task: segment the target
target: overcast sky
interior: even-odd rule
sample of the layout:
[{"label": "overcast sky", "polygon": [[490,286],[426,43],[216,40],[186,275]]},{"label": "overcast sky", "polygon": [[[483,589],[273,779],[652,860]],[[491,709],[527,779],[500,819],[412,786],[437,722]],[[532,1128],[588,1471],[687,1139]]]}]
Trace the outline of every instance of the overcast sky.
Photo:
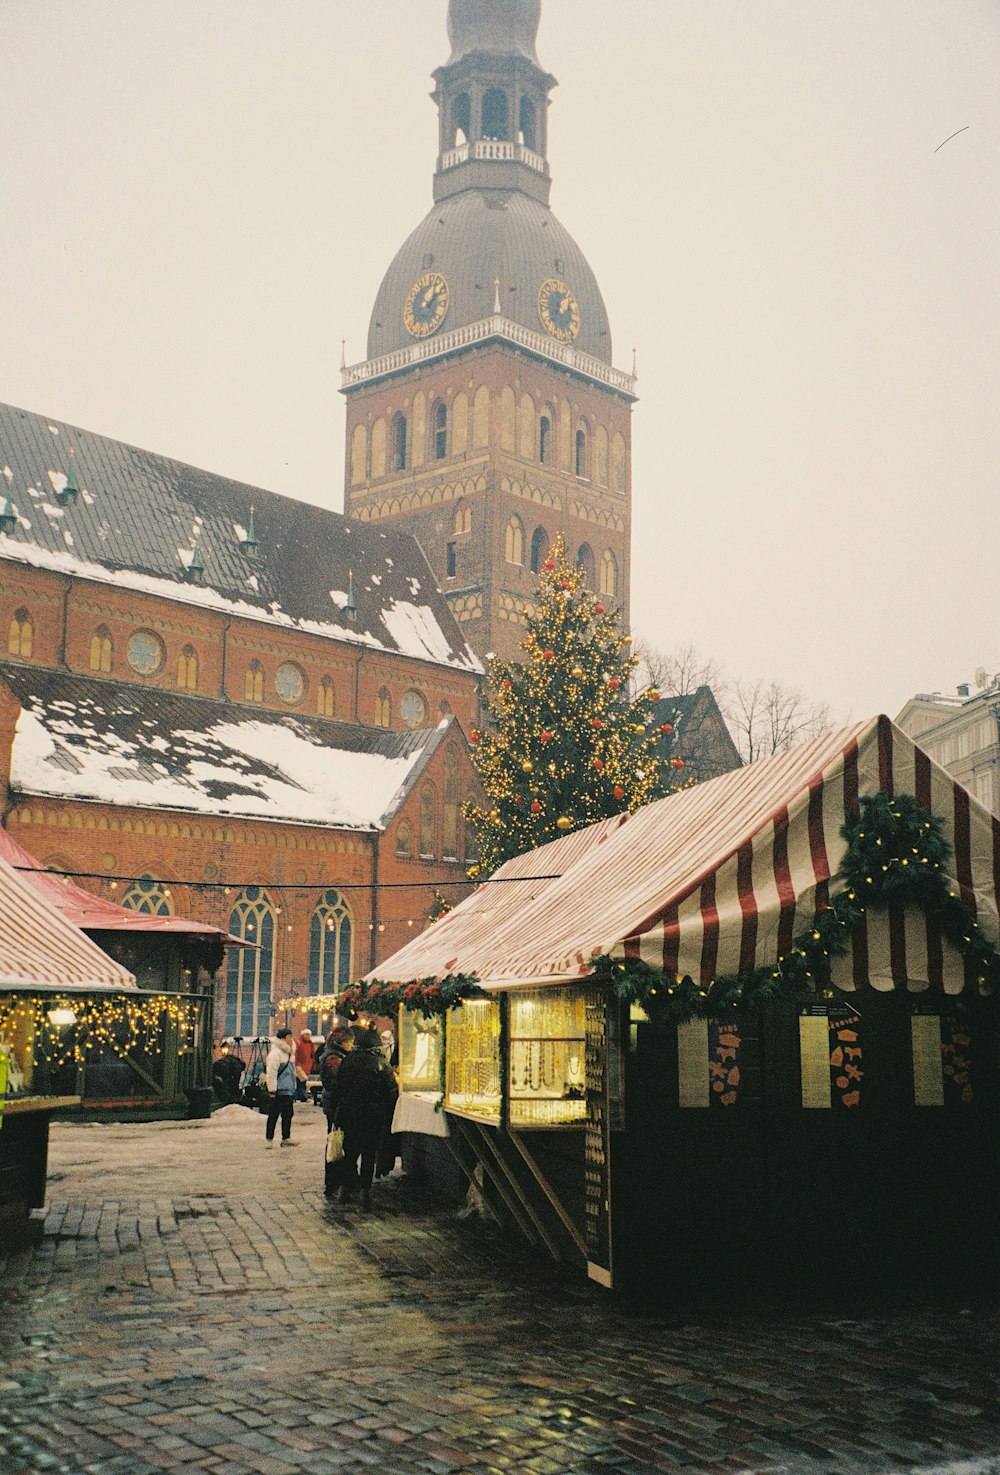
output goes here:
[{"label": "overcast sky", "polygon": [[[606,298],[620,368],[638,351],[641,399],[634,416],[633,629],[664,648],[692,640],[734,675],[776,677],[830,703],[837,718],[898,709],[913,691],[951,690],[981,665],[1000,672],[996,587],[1000,431],[1000,5],[994,0],[544,0],[539,58],[559,79],[549,124],[554,210],[588,254]],[[342,508],[344,403],[338,392],[342,338],[351,363],[364,357],[368,317],[384,269],[429,206],[437,136],[429,73],[447,58],[446,0],[0,0],[0,398],[301,499]]]}]

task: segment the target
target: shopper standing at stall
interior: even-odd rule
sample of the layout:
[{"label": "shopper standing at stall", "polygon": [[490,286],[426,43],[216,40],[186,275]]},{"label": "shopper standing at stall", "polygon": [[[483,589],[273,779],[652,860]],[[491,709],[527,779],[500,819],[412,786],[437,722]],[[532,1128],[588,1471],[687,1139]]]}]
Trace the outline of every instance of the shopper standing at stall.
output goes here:
[{"label": "shopper standing at stall", "polygon": [[266,1061],[266,1082],[270,1099],[266,1127],[266,1146],[272,1147],[279,1115],[281,1120],[281,1147],[295,1146],[290,1139],[291,1123],[293,1118],[297,1079],[293,1047],[292,1030],[285,1028],[277,1031]]},{"label": "shopper standing at stall", "polygon": [[357,1030],[355,1047],[340,1064],[331,1088],[330,1097],[335,1125],[343,1130],[346,1179],[339,1193],[343,1203],[354,1199],[360,1186],[361,1208],[367,1210],[370,1206],[372,1181],[380,1145],[389,1128],[398,1093],[395,1076],[384,1055],[378,1030],[373,1027]]},{"label": "shopper standing at stall", "polygon": [[297,1085],[295,1094],[296,1100],[303,1102],[307,1101],[306,1082],[313,1069],[315,1049],[312,1033],[308,1029],[301,1032],[295,1042],[294,1049],[295,1064],[297,1068]]}]

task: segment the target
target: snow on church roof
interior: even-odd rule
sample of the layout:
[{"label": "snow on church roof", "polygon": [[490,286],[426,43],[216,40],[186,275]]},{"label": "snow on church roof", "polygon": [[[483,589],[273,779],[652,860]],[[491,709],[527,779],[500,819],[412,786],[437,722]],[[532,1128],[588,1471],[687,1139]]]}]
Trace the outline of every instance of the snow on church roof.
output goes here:
[{"label": "snow on church roof", "polygon": [[385,827],[455,719],[430,730],[400,733],[272,712],[198,696],[0,664],[0,673],[21,705],[13,746],[10,784],[16,795],[60,798],[146,808],[367,830]]},{"label": "snow on church roof", "polygon": [[[482,668],[470,650],[415,538],[398,529],[366,526],[332,511],[287,498],[10,406],[0,405],[0,508],[9,490],[17,520],[16,530],[0,537],[0,557],[116,586],[478,673]],[[196,546],[204,568],[204,583],[189,580]],[[67,473],[72,468],[79,495],[67,495]],[[252,508],[255,549],[246,548]]]}]

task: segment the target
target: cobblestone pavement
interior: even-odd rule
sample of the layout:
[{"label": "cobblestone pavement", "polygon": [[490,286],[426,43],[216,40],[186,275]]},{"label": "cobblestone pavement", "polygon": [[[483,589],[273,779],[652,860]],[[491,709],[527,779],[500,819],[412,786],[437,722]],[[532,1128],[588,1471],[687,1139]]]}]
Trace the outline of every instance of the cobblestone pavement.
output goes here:
[{"label": "cobblestone pavement", "polygon": [[440,1213],[392,1180],[378,1186],[374,1213],[328,1206],[319,1190],[320,1120],[307,1108],[296,1126],[301,1150],[263,1152],[259,1118],[233,1107],[206,1124],[54,1128],[49,1211],[44,1242],[34,1250],[0,1255],[0,1466],[1,1475],[183,1473],[187,1475],[321,1475],[368,1470],[400,1475],[634,1475],[650,1472],[786,1472],[827,1475],[930,1469],[1000,1472],[1000,1313],[980,1306],[880,1316],[692,1313],[621,1307],[581,1279],[535,1263],[481,1224]]}]

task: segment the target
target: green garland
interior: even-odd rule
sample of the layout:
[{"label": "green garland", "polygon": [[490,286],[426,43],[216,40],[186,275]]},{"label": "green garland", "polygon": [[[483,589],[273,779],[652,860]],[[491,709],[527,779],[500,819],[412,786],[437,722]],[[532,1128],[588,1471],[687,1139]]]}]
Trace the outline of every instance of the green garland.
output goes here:
[{"label": "green garland", "polygon": [[465,975],[450,975],[443,979],[429,978],[404,984],[374,980],[368,983],[360,982],[345,991],[338,999],[337,1012],[350,1017],[362,1013],[394,1018],[400,1006],[411,1012],[419,1012],[426,1018],[444,1015],[470,998],[486,997],[475,978]]},{"label": "green garland", "polygon": [[983,994],[994,995],[1000,988],[1000,951],[985,938],[970,908],[950,886],[943,872],[951,858],[951,848],[943,832],[943,822],[926,811],[911,795],[893,797],[881,792],[861,799],[859,816],[842,827],[841,834],[848,846],[837,877],[840,889],[817,915],[813,924],[774,965],[716,979],[704,987],[689,977],[676,979],[638,959],[619,959],[604,955],[592,960],[596,975],[610,977],[614,992],[622,1001],[637,1003],[658,1018],[676,1022],[776,1000],[799,1000],[830,988],[830,959],[848,952],[852,936],[868,910],[883,911],[893,905],[917,905],[965,960],[968,974]]}]

